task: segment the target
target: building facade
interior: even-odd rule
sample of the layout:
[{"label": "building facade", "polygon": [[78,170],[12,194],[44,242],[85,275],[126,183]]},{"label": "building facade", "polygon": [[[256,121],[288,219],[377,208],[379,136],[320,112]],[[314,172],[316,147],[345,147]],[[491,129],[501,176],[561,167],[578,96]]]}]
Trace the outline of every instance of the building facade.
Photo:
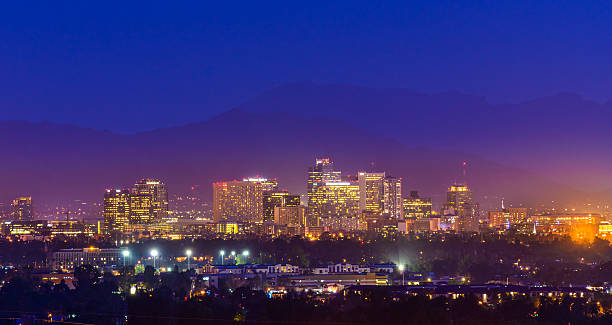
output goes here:
[{"label": "building facade", "polygon": [[411,191],[409,197],[403,199],[403,214],[404,218],[426,218],[431,217],[432,213],[432,203],[431,198],[422,198],[419,196],[417,191]]},{"label": "building facade", "polygon": [[371,173],[363,172],[359,172],[358,174],[359,192],[360,190],[359,206],[360,210],[370,215],[382,215],[384,211],[384,207],[385,173],[383,172],[375,172]]},{"label": "building facade", "polygon": [[383,211],[385,215],[391,218],[396,219],[401,219],[403,216],[402,193],[401,184],[401,178],[388,176],[384,179],[383,186]]},{"label": "building facade", "polygon": [[321,215],[323,208],[320,204],[325,200],[324,196],[324,192],[319,190],[327,183],[335,183],[341,181],[341,172],[334,169],[334,163],[328,158],[317,158],[315,161],[315,165],[308,169],[307,188],[308,212],[309,218],[314,219],[318,219]]},{"label": "building facade", "polygon": [[359,185],[354,182],[326,182],[325,184],[317,187],[317,195],[314,197],[312,210],[309,205],[309,213],[312,213],[320,218],[325,217],[336,217],[347,216],[356,217],[360,215],[359,200]]},{"label": "building facade", "polygon": [[263,196],[263,222],[275,222],[275,208],[280,207],[296,207],[300,206],[300,195],[293,195],[286,191],[274,191],[270,192],[264,191]]},{"label": "building facade", "polygon": [[107,234],[118,233],[126,231],[129,225],[130,215],[130,198],[131,194],[129,190],[125,189],[107,189],[104,195],[103,207],[104,233]]},{"label": "building facade", "polygon": [[103,249],[92,247],[88,248],[68,249],[63,249],[53,253],[53,263],[54,269],[65,269],[72,270],[81,265],[88,264],[97,267],[115,266],[120,265],[123,261],[122,249],[116,248],[107,248]]},{"label": "building facade", "polygon": [[489,221],[489,226],[494,228],[503,227],[507,229],[520,224],[528,222],[529,220],[526,208],[504,208],[499,211],[491,211],[488,213]]},{"label": "building facade", "polygon": [[446,201],[443,206],[443,215],[452,215],[456,216],[453,227],[456,231],[474,231],[478,229],[477,210],[477,206],[473,201],[473,193],[466,185],[454,184],[447,189]]},{"label": "building facade", "polygon": [[263,185],[258,181],[243,180],[239,181],[219,182],[213,183],[213,217],[215,222],[225,221],[236,222],[261,222],[263,219]]},{"label": "building facade", "polygon": [[18,197],[12,201],[12,212],[13,220],[18,221],[29,221],[33,220],[34,213],[32,197]]},{"label": "building facade", "polygon": [[[147,178],[143,178],[136,183],[133,188],[132,193],[135,196],[142,197],[149,196],[149,199],[144,200],[145,201],[150,201],[150,213],[148,213],[141,218],[146,222],[157,222],[167,217],[169,205],[168,192],[165,184],[158,180]],[[141,198],[137,200],[144,201]]]}]

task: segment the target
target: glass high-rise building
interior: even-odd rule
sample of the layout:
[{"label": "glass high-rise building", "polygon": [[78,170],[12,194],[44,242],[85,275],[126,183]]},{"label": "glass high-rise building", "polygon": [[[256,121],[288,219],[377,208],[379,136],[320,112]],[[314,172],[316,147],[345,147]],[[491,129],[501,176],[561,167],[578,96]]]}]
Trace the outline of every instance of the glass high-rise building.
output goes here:
[{"label": "glass high-rise building", "polygon": [[105,234],[111,234],[125,231],[128,228],[130,220],[130,191],[126,189],[107,189],[104,195],[103,209],[103,218],[104,224],[103,228]]},{"label": "glass high-rise building", "polygon": [[29,221],[33,220],[34,211],[32,197],[18,197],[12,201],[12,208],[13,220],[20,221]]},{"label": "glass high-rise building", "polygon": [[455,230],[462,231],[473,231],[477,229],[477,206],[473,201],[473,193],[466,185],[454,184],[447,189],[446,201],[443,206],[444,215],[453,214],[457,217],[454,225],[453,226]]},{"label": "glass high-rise building", "polygon": [[327,183],[335,183],[341,181],[341,172],[334,169],[334,163],[328,158],[317,158],[315,161],[315,165],[308,169],[307,187],[308,215],[310,219],[316,219],[320,217],[323,210],[322,206],[320,204],[325,200],[324,193],[319,190]]},{"label": "glass high-rise building", "polygon": [[[169,204],[167,188],[165,184],[158,180],[147,178],[143,178],[134,185],[132,193],[139,202],[143,202],[141,205],[147,200],[140,196],[150,196],[151,208],[151,212],[148,214],[143,211],[143,217],[136,216],[136,219],[141,219],[146,221],[146,223],[157,221],[167,217]],[[148,215],[145,219],[145,214]],[[144,209],[144,206],[140,208]]]},{"label": "glass high-rise building", "polygon": [[386,176],[386,172],[359,172],[358,178],[360,193],[360,209],[368,215],[375,216],[387,216],[391,218],[398,219],[402,218],[402,202],[401,179],[396,177]]},{"label": "glass high-rise building", "polygon": [[401,182],[401,178],[387,176],[383,181],[383,210],[384,214],[394,219],[401,219],[403,215],[402,196]]},{"label": "glass high-rise building", "polygon": [[358,179],[360,194],[359,206],[360,210],[370,215],[382,216],[385,202],[384,198],[385,183],[385,172],[374,172],[370,173],[364,172],[358,172]]}]

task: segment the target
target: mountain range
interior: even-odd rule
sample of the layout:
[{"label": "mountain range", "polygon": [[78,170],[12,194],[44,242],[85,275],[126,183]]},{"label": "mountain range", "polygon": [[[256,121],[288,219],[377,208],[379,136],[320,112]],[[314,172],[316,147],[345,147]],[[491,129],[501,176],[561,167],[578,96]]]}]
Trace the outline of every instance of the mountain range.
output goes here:
[{"label": "mountain range", "polygon": [[402,178],[404,191],[417,190],[423,195],[432,197],[437,206],[443,201],[446,187],[456,181],[463,182],[461,162],[468,163],[465,179],[484,209],[498,206],[502,198],[514,204],[545,204],[560,200],[569,206],[604,201],[610,196],[604,185],[612,179],[606,169],[610,160],[605,143],[610,136],[607,126],[611,105],[587,101],[576,95],[562,94],[518,104],[491,105],[483,98],[450,92],[426,95],[399,89],[374,89],[342,85],[322,85],[306,82],[278,87],[206,121],[126,135],[48,122],[0,121],[0,137],[4,154],[0,163],[0,201],[5,202],[19,195],[30,194],[39,202],[50,204],[74,200],[101,201],[104,188],[129,186],[142,177],[159,178],[168,184],[171,193],[185,194],[193,185],[199,185],[201,197],[208,202],[212,197],[212,182],[256,175],[278,178],[281,187],[303,195],[306,189],[306,170],[317,157],[330,157],[345,174],[366,170],[384,171]]}]

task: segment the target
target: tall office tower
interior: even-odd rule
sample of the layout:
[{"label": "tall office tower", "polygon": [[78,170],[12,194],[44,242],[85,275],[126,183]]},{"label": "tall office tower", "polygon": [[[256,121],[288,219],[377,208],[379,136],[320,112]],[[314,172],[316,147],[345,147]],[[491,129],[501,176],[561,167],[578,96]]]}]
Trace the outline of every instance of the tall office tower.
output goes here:
[{"label": "tall office tower", "polygon": [[360,215],[359,202],[359,187],[358,183],[350,182],[326,182],[325,184],[317,187],[317,195],[314,196],[313,209],[314,214],[320,217],[337,217],[346,216],[357,217]]},{"label": "tall office tower", "polygon": [[323,186],[328,182],[332,183],[341,181],[341,172],[334,169],[334,163],[328,158],[317,158],[315,161],[315,165],[308,169],[307,189],[308,209],[308,215],[311,220],[315,220],[322,215],[318,214],[322,211],[321,207],[316,205],[323,200],[322,195],[318,189]]},{"label": "tall office tower", "polygon": [[215,222],[223,221],[240,222],[260,222],[263,218],[263,185],[258,181],[243,180],[239,181],[219,182],[213,183],[213,215]]},{"label": "tall office tower", "polygon": [[360,195],[360,202],[359,204],[360,210],[368,214],[379,216],[383,214],[385,201],[384,200],[384,190],[385,172],[380,172],[374,173],[358,172],[358,179]]},{"label": "tall office tower", "polygon": [[29,221],[33,219],[33,214],[34,214],[32,198],[30,197],[18,197],[12,201],[12,206],[13,220],[20,221]]},{"label": "tall office tower", "polygon": [[459,231],[471,231],[476,230],[477,223],[476,216],[476,209],[477,205],[474,204],[472,191],[467,186],[455,184],[448,188],[446,201],[443,206],[444,214],[449,214],[449,212],[455,212],[453,214],[457,216],[457,219],[455,229]]},{"label": "tall office tower", "polygon": [[154,206],[153,196],[149,194],[141,194],[131,193],[130,198],[130,209],[129,224],[149,224],[160,220],[156,218]]},{"label": "tall office tower", "polygon": [[169,201],[168,198],[168,193],[166,185],[158,180],[143,178],[136,183],[132,191],[134,195],[151,195],[152,215],[151,222],[160,220],[167,217]]},{"label": "tall office tower", "polygon": [[103,228],[105,234],[121,232],[127,229],[129,224],[130,210],[130,191],[126,189],[121,190],[117,189],[107,189],[104,195],[103,209],[103,214],[104,224]]},{"label": "tall office tower", "polygon": [[252,177],[250,178],[244,178],[243,181],[256,182],[257,182],[261,183],[263,192],[270,192],[277,191],[278,189],[278,183],[276,178],[272,179],[268,179],[259,177]]},{"label": "tall office tower", "polygon": [[402,197],[401,184],[401,178],[387,176],[383,181],[383,200],[384,214],[389,216],[391,218],[397,219],[401,219],[403,215]]},{"label": "tall office tower", "polygon": [[403,199],[403,214],[404,218],[426,218],[431,217],[432,213],[432,203],[431,198],[420,198],[417,191],[411,191],[409,197]]},{"label": "tall office tower", "polygon": [[276,207],[296,207],[300,206],[300,195],[293,195],[286,191],[275,191],[271,192],[263,192],[263,222],[275,222],[274,216],[274,212]]}]

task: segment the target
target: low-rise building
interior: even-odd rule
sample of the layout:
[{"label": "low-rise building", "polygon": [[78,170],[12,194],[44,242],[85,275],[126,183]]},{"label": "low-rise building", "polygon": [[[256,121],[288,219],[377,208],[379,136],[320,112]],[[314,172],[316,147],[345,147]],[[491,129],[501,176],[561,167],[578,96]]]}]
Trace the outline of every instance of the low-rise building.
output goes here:
[{"label": "low-rise building", "polygon": [[102,248],[89,247],[91,248],[73,249],[63,249],[53,253],[53,265],[54,269],[64,269],[71,270],[81,265],[88,264],[97,267],[102,267],[115,266],[123,263],[122,249],[116,248],[108,248],[100,249]]}]

